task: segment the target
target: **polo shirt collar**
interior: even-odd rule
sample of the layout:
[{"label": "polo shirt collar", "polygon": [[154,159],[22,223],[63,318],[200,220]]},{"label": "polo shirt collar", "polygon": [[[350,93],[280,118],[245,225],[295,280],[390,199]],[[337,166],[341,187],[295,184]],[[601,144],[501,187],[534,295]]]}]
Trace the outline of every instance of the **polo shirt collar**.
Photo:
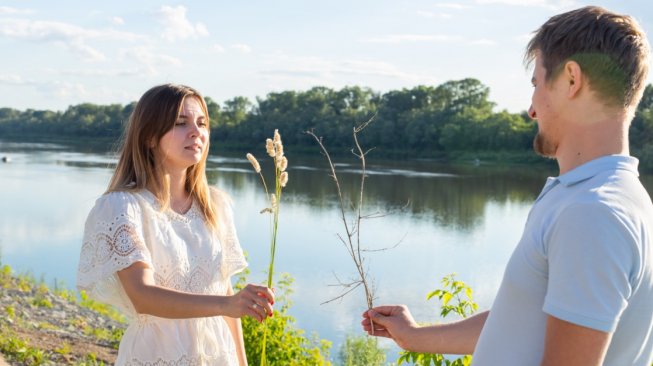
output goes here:
[{"label": "polo shirt collar", "polygon": [[638,176],[638,159],[631,156],[621,155],[608,155],[590,161],[579,166],[566,173],[561,175],[555,179],[565,186],[570,186],[593,177],[594,176],[604,171],[613,170],[627,170]]}]

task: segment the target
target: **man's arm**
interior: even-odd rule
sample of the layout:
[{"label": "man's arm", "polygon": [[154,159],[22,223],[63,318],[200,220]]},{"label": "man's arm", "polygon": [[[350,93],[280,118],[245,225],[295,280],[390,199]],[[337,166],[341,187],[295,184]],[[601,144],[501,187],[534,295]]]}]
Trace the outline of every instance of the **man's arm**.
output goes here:
[{"label": "man's arm", "polygon": [[371,309],[363,314],[364,319],[362,323],[364,330],[371,335],[386,337],[393,339],[400,347],[406,350],[416,352],[451,354],[472,354],[488,315],[489,310],[460,321],[446,324],[427,326],[419,326],[414,320],[406,307],[401,305],[399,306],[382,306]]},{"label": "man's arm", "polygon": [[541,366],[564,365],[598,366],[602,365],[607,349],[611,339],[611,333],[604,332],[581,326],[559,319],[553,316],[548,316],[547,322],[544,353]]}]

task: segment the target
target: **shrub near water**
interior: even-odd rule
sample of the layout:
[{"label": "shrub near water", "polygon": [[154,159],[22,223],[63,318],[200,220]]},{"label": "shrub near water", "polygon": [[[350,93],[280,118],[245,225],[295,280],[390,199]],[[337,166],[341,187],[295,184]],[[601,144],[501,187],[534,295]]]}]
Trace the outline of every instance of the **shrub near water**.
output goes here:
[{"label": "shrub near water", "polygon": [[[282,273],[277,283],[275,307],[273,316],[265,320],[268,332],[266,350],[267,366],[310,366],[331,365],[329,358],[329,350],[331,346],[330,341],[319,339],[317,335],[307,337],[302,330],[295,327],[295,319],[287,313],[291,305],[289,297],[292,292],[291,286],[294,280],[288,274]],[[244,340],[248,362],[251,365],[259,364],[261,360],[261,350],[265,326],[248,316],[241,319],[242,323]],[[246,276],[250,271],[245,271],[238,279],[235,287],[238,291],[246,285]]]},{"label": "shrub near water", "polygon": [[[473,300],[473,290],[463,282],[455,279],[455,274],[451,274],[444,277],[441,281],[442,288],[433,291],[427,295],[427,300],[436,297],[440,300],[441,317],[446,317],[449,313],[454,313],[463,318],[473,314],[477,310],[478,306]],[[436,354],[402,351],[398,361],[398,365],[408,362],[412,362],[417,366],[470,366],[472,359],[471,355],[466,355],[451,361],[441,354]]]}]

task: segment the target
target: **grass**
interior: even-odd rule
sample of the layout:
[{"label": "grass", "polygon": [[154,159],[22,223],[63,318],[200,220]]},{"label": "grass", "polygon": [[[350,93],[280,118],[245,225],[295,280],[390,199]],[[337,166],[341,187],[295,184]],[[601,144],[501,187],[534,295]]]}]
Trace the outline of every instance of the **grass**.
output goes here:
[{"label": "grass", "polygon": [[[16,329],[36,331],[54,331],[72,327],[84,329],[84,334],[93,338],[93,343],[109,345],[114,349],[118,348],[124,329],[115,327],[107,328],[93,328],[84,317],[78,316],[66,320],[66,325],[62,328],[47,321],[43,321],[33,324],[24,319],[15,305],[5,305],[4,310],[4,317],[0,317],[0,352],[8,361],[28,365],[58,364],[65,358],[67,364],[84,365],[104,365],[103,361],[98,359],[97,354],[89,353],[81,357],[79,352],[75,357],[72,347],[69,343],[64,342],[50,350],[44,349],[30,343],[29,338],[17,333]],[[24,301],[33,307],[49,309],[54,308],[52,294],[68,303],[78,305],[108,317],[120,323],[125,323],[125,317],[112,307],[89,299],[86,293],[79,293],[67,289],[60,283],[55,283],[55,290],[51,291],[41,278],[39,282],[30,274],[13,274],[10,266],[0,264],[0,288],[21,292]]]}]

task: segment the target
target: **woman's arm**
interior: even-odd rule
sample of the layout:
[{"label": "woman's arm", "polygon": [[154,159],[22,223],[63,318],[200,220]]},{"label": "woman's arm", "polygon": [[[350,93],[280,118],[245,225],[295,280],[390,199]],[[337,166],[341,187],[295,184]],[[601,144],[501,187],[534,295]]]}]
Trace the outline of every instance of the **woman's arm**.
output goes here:
[{"label": "woman's arm", "polygon": [[[240,366],[248,366],[244,344],[242,328],[241,321],[239,318],[233,318],[225,316],[224,318],[230,330],[233,337],[238,358]],[[231,284],[228,288],[227,296],[233,295],[234,293]]]},{"label": "woman's arm", "polygon": [[272,304],[274,300],[274,295],[270,289],[262,286],[248,285],[236,294],[224,296],[195,294],[178,291],[159,286],[155,284],[153,271],[148,265],[142,262],[136,262],[130,266],[117,272],[122,285],[125,290],[135,309],[140,314],[147,314],[165,318],[176,318],[174,319],[217,316],[227,316],[233,318],[239,318],[246,315],[251,316],[261,322],[272,312]]}]

